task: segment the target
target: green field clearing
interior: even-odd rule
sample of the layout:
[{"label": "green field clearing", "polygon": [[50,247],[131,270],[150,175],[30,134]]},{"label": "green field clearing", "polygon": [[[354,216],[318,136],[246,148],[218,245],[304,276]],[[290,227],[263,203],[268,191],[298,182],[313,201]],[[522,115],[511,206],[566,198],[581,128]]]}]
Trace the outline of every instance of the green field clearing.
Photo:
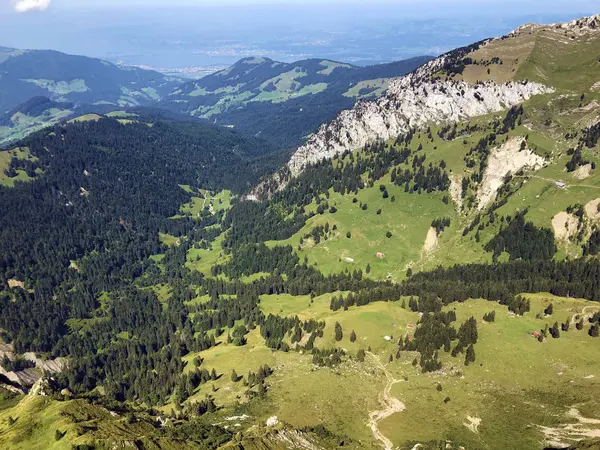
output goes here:
[{"label": "green field clearing", "polygon": [[194,195],[201,194],[201,196],[192,196],[191,201],[181,206],[180,210],[182,214],[194,217],[199,217],[201,213],[204,209],[208,209],[213,214],[229,209],[231,206],[232,193],[228,190],[224,190],[217,193],[201,189],[196,192],[190,186],[184,185],[180,185],[185,191]]},{"label": "green field clearing", "polygon": [[[351,271],[360,268],[365,272],[367,264],[371,267],[370,276],[376,279],[390,278],[397,281],[403,277],[409,265],[421,259],[423,246],[432,221],[437,218],[450,217],[456,224],[457,216],[452,204],[445,205],[442,201],[443,193],[406,194],[404,189],[389,182],[388,174],[372,188],[360,190],[357,196],[358,202],[353,204],[353,195],[340,195],[331,191],[329,205],[337,207],[337,212],[313,216],[298,233],[284,241],[269,241],[267,245],[291,245],[297,249],[301,238],[317,226],[329,223],[330,227],[337,226],[337,230],[332,232],[332,236],[316,245],[311,239],[305,239],[300,251],[296,251],[302,260],[306,255],[310,264],[315,264],[323,274],[338,273],[347,269]],[[385,184],[389,193],[389,199],[383,199],[379,184]],[[360,208],[361,203],[369,205],[366,211]],[[444,240],[444,233],[448,233],[455,225],[453,225],[439,237]],[[380,252],[386,256],[382,260],[376,256]],[[389,230],[392,234],[391,239],[385,236]],[[347,231],[351,231],[351,238],[346,237]],[[379,208],[383,211],[379,216],[376,212]],[[396,202],[390,201],[395,196]]]},{"label": "green field clearing", "polygon": [[168,246],[174,246],[179,245],[179,238],[170,235],[165,233],[159,233],[159,238],[160,242]]},{"label": "green field clearing", "polygon": [[229,255],[224,255],[221,245],[224,239],[224,234],[220,234],[211,244],[211,248],[207,249],[201,249],[191,248],[188,252],[186,266],[192,270],[198,271],[206,275],[210,275],[210,271],[211,267],[217,264],[222,264],[228,261],[232,257]]},{"label": "green field clearing", "polygon": [[[479,340],[475,347],[477,363],[464,367],[464,355],[453,358],[440,351],[444,366],[441,372],[423,374],[411,364],[415,354],[403,352],[400,359],[388,364],[389,355],[395,353],[395,342],[400,335],[414,332],[408,325],[418,322],[418,314],[402,309],[399,302],[381,302],[334,312],[329,310],[330,294],[316,298],[312,305],[308,296],[293,297],[288,295],[261,296],[261,308],[265,314],[297,315],[302,319],[313,318],[326,321],[325,336],[315,342],[320,349],[335,345],[354,353],[369,346],[396,378],[409,380],[395,385],[391,393],[406,404],[406,410],[381,421],[380,430],[398,446],[410,441],[450,440],[468,448],[542,448],[544,436],[538,425],[553,427],[574,421],[567,417],[568,405],[576,406],[584,417],[596,419],[600,417],[593,407],[594,400],[589,394],[600,390],[600,381],[591,376],[600,373],[593,339],[587,335],[587,324],[581,332],[572,327],[558,339],[549,338],[541,344],[530,334],[556,322],[562,323],[585,308],[588,313],[600,308],[597,304],[583,300],[562,298],[541,293],[525,295],[532,301],[531,311],[520,318],[508,312],[506,307],[490,301],[474,300],[449,305],[446,309],[455,309],[457,317],[456,327],[473,315],[478,321]],[[316,411],[322,412],[321,397],[333,402],[324,388],[315,397],[315,388],[309,381],[296,388],[289,379],[292,373],[302,373],[300,362],[286,361],[285,376],[269,390],[269,400],[275,404],[309,398]],[[381,387],[382,374],[368,359],[358,370],[356,363],[344,363],[335,390],[343,394],[352,388],[345,383],[354,383],[354,389],[364,393],[374,387],[360,375],[373,371],[373,381]],[[357,437],[366,430],[363,439],[368,437],[367,412],[380,406],[376,404],[361,413],[362,420],[339,425],[338,431]],[[296,427],[314,422],[280,409],[278,414]],[[467,427],[467,416],[483,419],[476,434]],[[342,325],[345,337],[337,343],[332,335],[335,321]],[[541,319],[535,318],[551,302],[554,307],[554,315]],[[492,323],[482,322],[482,315],[493,310],[497,319]],[[319,376],[328,384],[328,370],[318,368]],[[357,333],[357,340],[353,345],[348,339],[351,329]],[[435,390],[438,383],[442,384],[442,393]],[[345,372],[357,369],[352,377]],[[327,426],[332,422],[320,416]],[[384,336],[395,336],[390,342]],[[450,402],[444,404],[445,397],[450,397]]]},{"label": "green field clearing", "polygon": [[[353,97],[357,98],[365,96],[373,96],[378,97],[382,95],[387,89],[389,85],[393,79],[389,78],[381,78],[377,79],[369,80],[364,80],[357,83],[342,95],[346,97]],[[368,90],[368,94],[361,94],[361,90]]]},{"label": "green field clearing", "polygon": [[0,185],[8,187],[14,187],[15,182],[29,182],[35,180],[29,177],[24,170],[17,170],[17,176],[10,178],[5,174],[5,170],[9,168],[12,159],[29,160],[33,162],[37,161],[38,159],[30,154],[29,148],[19,147],[11,150],[0,151]]},{"label": "green field clearing", "polygon": [[101,116],[97,114],[86,114],[73,119],[68,122],[69,123],[82,122],[93,121],[97,121],[102,119],[102,116]]},{"label": "green field clearing", "polygon": [[[227,406],[221,415],[231,414],[247,401],[244,393],[247,389],[240,380],[235,384],[230,377],[232,369],[245,378],[249,370],[256,371],[260,366],[267,364],[274,370],[274,374],[266,380],[270,387],[266,398],[258,403],[248,404],[246,411],[252,416],[252,421],[264,422],[269,417],[275,415],[281,420],[295,427],[314,426],[323,424],[332,431],[365,442],[371,442],[370,430],[364,425],[366,419],[365,411],[377,407],[377,393],[383,386],[383,380],[380,374],[372,370],[368,365],[350,362],[335,369],[319,368],[312,364],[310,355],[304,355],[293,352],[276,352],[266,347],[258,329],[249,333],[247,346],[237,347],[232,344],[223,343],[206,351],[186,356],[185,360],[190,361],[198,355],[203,359],[202,366],[208,370],[214,367],[221,376],[216,382],[200,386],[194,397],[200,399],[209,394],[213,396],[217,404]],[[356,384],[360,384],[362,391],[360,396],[355,395]],[[213,384],[218,391],[213,392]],[[191,368],[193,364],[188,364],[187,368]],[[307,405],[299,409],[298,405]],[[221,339],[226,337],[227,330]]]},{"label": "green field clearing", "polygon": [[318,72],[320,74],[325,75],[329,75],[337,68],[352,68],[352,66],[348,64],[336,62],[334,61],[324,60],[320,62],[320,65],[325,67],[326,68]]},{"label": "green field clearing", "polygon": [[[392,393],[406,404],[406,410],[383,421],[379,429],[396,444],[413,440],[423,441],[448,439],[459,442],[467,448],[542,448],[544,435],[536,425],[555,427],[560,424],[572,423],[573,419],[567,417],[568,406],[577,407],[585,417],[599,419],[597,412],[592,407],[590,393],[600,390],[599,381],[590,377],[600,371],[594,340],[587,335],[587,327],[578,332],[572,327],[558,339],[549,338],[541,344],[531,336],[532,331],[539,330],[547,323],[551,326],[556,320],[563,321],[587,305],[596,305],[582,300],[557,298],[547,294],[528,295],[532,302],[532,310],[523,317],[517,317],[508,313],[506,308],[496,303],[483,300],[473,300],[447,308],[456,309],[458,324],[473,315],[478,321],[479,340],[475,347],[477,362],[465,368],[461,356],[454,359],[443,353],[444,369],[432,374],[421,374],[411,365],[412,355],[402,355],[400,360],[388,365],[397,378],[408,377],[409,382],[397,384]],[[543,309],[551,301],[554,306],[554,316],[541,320],[535,319],[535,314]],[[475,434],[463,424],[469,422],[467,416],[483,419]],[[496,322],[487,324],[481,320],[482,314],[496,310]],[[452,375],[452,366],[461,372],[462,376]],[[437,392],[436,384],[442,384],[443,392]],[[451,399],[446,405],[443,400],[447,397]]]}]

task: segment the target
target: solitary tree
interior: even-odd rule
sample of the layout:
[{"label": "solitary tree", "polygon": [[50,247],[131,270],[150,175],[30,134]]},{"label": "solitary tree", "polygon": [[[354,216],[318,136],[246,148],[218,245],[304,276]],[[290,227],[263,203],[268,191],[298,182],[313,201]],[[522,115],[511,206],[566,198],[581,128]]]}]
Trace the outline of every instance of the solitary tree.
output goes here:
[{"label": "solitary tree", "polygon": [[353,344],[356,341],[357,337],[354,330],[353,329],[350,336],[350,340]]},{"label": "solitary tree", "polygon": [[233,368],[231,375],[231,379],[233,382],[237,382],[239,379],[237,372]]},{"label": "solitary tree", "polygon": [[340,326],[339,322],[336,322],[335,327],[335,338],[337,342],[341,341],[343,337],[343,333],[341,325]]}]

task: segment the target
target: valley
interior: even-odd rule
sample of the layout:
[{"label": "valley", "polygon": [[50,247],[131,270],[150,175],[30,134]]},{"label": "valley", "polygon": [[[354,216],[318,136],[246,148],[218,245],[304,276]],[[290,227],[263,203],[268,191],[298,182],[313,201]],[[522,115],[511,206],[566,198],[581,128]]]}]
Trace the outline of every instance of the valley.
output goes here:
[{"label": "valley", "polygon": [[[600,446],[600,417],[596,407],[600,384],[600,170],[600,15],[562,24],[524,26],[507,35],[451,51],[437,58],[364,68],[321,59],[288,64],[255,57],[161,95],[162,110],[153,102],[97,112],[75,109],[69,120],[38,129],[0,152],[0,447],[13,449],[88,449],[92,448],[281,450],[286,449],[580,449]],[[272,112],[325,104],[332,108],[306,122]],[[29,102],[29,111],[66,105],[56,100]],[[273,130],[260,134],[258,121]],[[254,115],[257,123],[240,125]]]}]

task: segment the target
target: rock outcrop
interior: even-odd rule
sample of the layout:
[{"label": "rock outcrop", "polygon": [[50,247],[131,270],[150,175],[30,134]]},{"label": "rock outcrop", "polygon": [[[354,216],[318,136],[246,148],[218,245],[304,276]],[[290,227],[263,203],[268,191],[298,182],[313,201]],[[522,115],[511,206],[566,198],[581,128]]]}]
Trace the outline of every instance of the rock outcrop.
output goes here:
[{"label": "rock outcrop", "polygon": [[533,82],[511,82],[501,85],[490,82],[474,85],[461,81],[423,81],[423,71],[434,71],[442,62],[436,60],[419,71],[398,80],[391,85],[386,95],[374,102],[359,102],[353,109],[344,111],[331,123],[323,126],[307,143],[296,151],[287,165],[293,176],[298,175],[306,165],[316,162],[324,158],[330,158],[347,150],[357,149],[375,141],[393,138],[412,129],[435,123],[454,122],[503,110],[529,99],[534,95],[553,92],[551,88]]},{"label": "rock outcrop", "polygon": [[545,29],[570,32],[578,36],[580,36],[592,33],[600,33],[600,14],[587,17],[576,19],[570,22],[556,23],[548,25],[536,24],[527,24],[520,26],[507,35],[512,37]]},{"label": "rock outcrop", "polygon": [[503,184],[506,176],[513,175],[522,170],[529,170],[533,171],[538,170],[548,164],[541,156],[534,153],[526,147],[526,141],[522,138],[515,138],[510,139],[499,147],[493,149],[490,154],[482,182],[477,193],[478,203],[478,210],[482,211],[491,203],[495,200],[498,190]]}]

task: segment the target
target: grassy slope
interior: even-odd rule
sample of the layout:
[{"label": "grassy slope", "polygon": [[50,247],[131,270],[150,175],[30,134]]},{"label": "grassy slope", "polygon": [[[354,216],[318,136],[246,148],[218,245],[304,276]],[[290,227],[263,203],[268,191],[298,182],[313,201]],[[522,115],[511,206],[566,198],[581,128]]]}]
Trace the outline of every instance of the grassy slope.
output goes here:
[{"label": "grassy slope", "polygon": [[[546,294],[531,294],[532,310],[523,317],[513,317],[504,306],[481,299],[449,306],[456,309],[459,324],[471,316],[477,318],[480,339],[476,347],[477,363],[464,368],[462,355],[454,359],[443,354],[444,371],[432,374],[422,374],[410,364],[415,355],[406,353],[392,363],[388,363],[389,355],[395,353],[395,339],[407,332],[414,332],[406,325],[417,323],[418,314],[402,309],[400,302],[378,302],[363,307],[334,312],[328,310],[331,293],[317,298],[311,305],[309,296],[272,295],[260,297],[263,312],[323,320],[327,323],[324,338],[316,341],[318,348],[341,347],[353,354],[359,349],[370,347],[396,378],[408,377],[408,382],[396,384],[391,393],[406,404],[407,410],[391,416],[381,423],[380,430],[397,445],[414,440],[422,442],[449,439],[470,448],[540,448],[544,435],[536,425],[553,426],[569,422],[565,415],[570,406],[576,406],[586,418],[598,418],[589,393],[600,389],[599,380],[587,377],[600,371],[595,347],[586,330],[563,332],[560,339],[550,339],[542,343],[531,337],[531,332],[567,319],[585,306],[594,304],[583,300],[559,298]],[[214,394],[210,385],[200,387],[196,399],[212,393],[219,405],[229,405],[222,413],[223,417],[242,411],[251,414],[250,422],[262,422],[273,415],[295,427],[323,424],[336,433],[349,436],[367,449],[373,438],[367,424],[369,411],[380,409],[378,399],[385,383],[383,374],[370,359],[364,363],[348,362],[335,369],[317,368],[311,364],[311,357],[295,353],[271,352],[255,330],[250,333],[245,348],[224,343],[201,353],[188,355],[187,361],[198,355],[203,358],[202,366],[209,369],[215,367],[222,376],[214,385],[218,390]],[[269,393],[265,401],[245,405],[243,382],[233,383],[230,378],[232,368],[241,376],[263,364],[267,364],[276,371],[269,381]],[[468,415],[483,419],[476,435],[463,425]],[[543,310],[551,301],[554,306],[554,316],[540,320],[534,314]],[[333,332],[336,321],[342,325],[345,337],[339,343],[334,340]],[[481,317],[492,310],[496,310],[496,322],[483,324]],[[353,329],[359,338],[352,344],[348,338]],[[451,375],[453,367],[460,371],[460,375]],[[443,384],[442,393],[436,390],[437,383]],[[442,403],[446,396],[451,397],[448,404]],[[385,336],[394,336],[390,342]]]},{"label": "grassy slope", "polygon": [[[147,449],[177,449],[194,448],[193,445],[182,442],[176,442],[159,435],[146,416],[139,415],[137,421],[131,422],[121,414],[112,414],[105,408],[89,404],[83,400],[57,401],[41,396],[22,396],[20,402],[15,406],[0,410],[0,448],[30,450],[54,450],[71,449],[78,445],[92,445],[96,448],[127,448],[135,441]],[[56,430],[60,430],[64,435],[61,439],[56,440]],[[17,420],[11,426],[9,417]]]},{"label": "grassy slope", "polygon": [[16,181],[27,182],[33,180],[22,170],[17,170],[17,176],[13,178],[9,178],[4,172],[9,166],[12,159],[28,159],[35,162],[37,159],[29,153],[29,149],[25,148],[15,148],[15,149],[4,151],[0,151],[0,185],[9,187],[13,187]]},{"label": "grassy slope", "polygon": [[[530,295],[533,311],[520,318],[509,314],[504,306],[481,300],[469,301],[456,307],[458,320],[463,321],[472,315],[478,319],[479,342],[475,347],[478,361],[468,367],[462,366],[462,358],[453,359],[444,354],[445,366],[456,365],[465,377],[447,375],[449,371],[427,375],[418,374],[410,363],[411,357],[407,355],[390,365],[396,377],[409,376],[409,382],[396,385],[392,392],[404,402],[408,409],[385,420],[380,429],[397,444],[407,440],[433,440],[449,438],[463,442],[467,448],[542,448],[543,433],[534,425],[554,426],[572,421],[565,415],[570,406],[576,406],[585,417],[599,418],[589,394],[600,389],[599,381],[588,377],[599,372],[596,343],[587,334],[587,326],[581,331],[562,332],[560,339],[550,339],[540,344],[530,333],[556,321],[564,321],[590,302],[573,299],[558,299],[548,294]],[[469,416],[482,418],[478,434],[471,432],[463,424]],[[535,319],[535,314],[543,309],[550,301],[554,304],[553,317],[542,320]],[[496,323],[482,323],[483,313],[496,310]],[[439,393],[435,388],[437,383],[442,383],[443,391]],[[446,396],[451,397],[448,404],[442,403]]]},{"label": "grassy slope", "polygon": [[[564,320],[591,303],[582,300],[559,298],[546,294],[531,294],[532,311],[523,317],[515,317],[499,304],[476,299],[454,306],[460,323],[472,315],[477,318],[480,340],[476,346],[477,362],[465,368],[462,359],[443,355],[445,371],[424,376],[410,364],[415,355],[405,355],[387,366],[397,378],[408,377],[408,382],[396,384],[392,392],[406,404],[407,409],[384,420],[379,429],[398,446],[406,442],[450,439],[471,448],[538,448],[544,445],[544,436],[538,425],[554,427],[574,421],[565,415],[571,405],[577,407],[585,417],[599,419],[589,393],[600,390],[599,381],[589,376],[599,372],[597,351],[586,330],[563,332],[560,339],[550,339],[542,343],[531,337],[531,332]],[[387,176],[373,187],[359,191],[358,200],[368,204],[367,212],[352,202],[353,195],[343,197],[331,192],[329,203],[337,208],[337,213],[314,216],[301,231],[288,240],[269,244],[298,246],[301,238],[317,225],[336,224],[338,229],[329,239],[316,245],[306,238],[298,253],[326,274],[371,265],[370,277],[383,278],[389,274],[400,280],[408,264],[420,269],[471,261],[491,261],[491,256],[483,251],[484,244],[497,233],[500,225],[485,221],[481,242],[476,244],[472,233],[463,239],[462,230],[473,219],[473,213],[460,214],[441,202],[441,195],[409,195],[391,185]],[[549,166],[539,171],[521,187],[497,213],[505,216],[529,208],[528,219],[543,227],[551,227],[551,217],[573,204],[586,202],[600,197],[600,173],[593,171],[588,179],[580,180],[565,172],[566,150],[575,144],[564,140],[564,132],[577,130],[597,120],[596,95],[588,90],[598,69],[591,62],[589,43],[584,43],[570,54],[560,46],[552,46],[552,39],[524,36],[516,42],[498,41],[491,49],[519,62],[491,67],[489,78],[502,81],[514,78],[537,79],[559,88],[557,93],[533,99],[526,103],[526,124],[510,132],[511,136],[529,136],[529,147],[549,161]],[[382,338],[407,332],[406,324],[417,322],[417,315],[401,309],[399,303],[379,303],[334,313],[327,308],[331,295],[319,296],[312,304],[308,296],[277,295],[261,297],[261,307],[265,313],[326,320],[325,337],[315,344],[321,348],[336,345],[332,326],[339,320],[346,336],[338,345],[352,352],[369,345],[385,364],[394,346]],[[280,361],[276,352],[275,367],[286,374],[271,387],[269,398],[276,405],[308,400],[320,415],[325,405],[340,405],[330,397],[328,370],[319,369],[319,379],[328,389],[315,391],[311,378],[303,378],[301,390],[295,383],[297,373],[304,374],[298,361]],[[447,143],[438,139],[434,128],[435,143],[427,142],[424,137],[415,139],[411,147],[422,143],[429,161],[445,160],[455,176],[470,174],[463,161],[464,153],[488,132],[477,133]],[[343,398],[348,389],[360,393],[362,398],[373,392],[373,381],[381,388],[383,376],[367,363],[359,368],[356,377],[345,377],[345,371],[357,366],[350,363],[344,368],[334,391]],[[338,410],[317,417],[326,425],[356,438],[370,440],[366,422],[370,408],[362,410],[358,421],[351,404],[345,419],[337,423]],[[441,236],[439,250],[423,258],[421,248],[431,220],[443,216],[451,216],[453,223]],[[279,408],[278,413],[296,427],[312,423],[302,411]],[[534,317],[551,301],[554,305],[554,316],[540,320]],[[465,426],[468,416],[482,418],[476,434]],[[553,66],[533,70],[541,54],[551,62]],[[496,323],[482,323],[482,314],[496,310]],[[598,162],[598,149],[584,149],[585,158]],[[387,184],[390,197],[387,201],[380,197],[379,183]],[[465,78],[484,79],[486,74],[466,71]],[[352,345],[347,337],[352,329],[356,331],[359,340]],[[374,373],[371,383],[362,378],[359,371]],[[239,349],[235,364],[244,368],[243,354]],[[564,68],[571,68],[579,73],[574,82]],[[564,179],[568,188],[558,189],[555,182]],[[452,366],[461,371],[461,376],[450,376]],[[375,257],[377,250],[387,254],[383,261]],[[385,239],[387,229],[393,232],[393,239]],[[580,106],[580,92],[586,92],[586,98]],[[442,393],[435,390],[438,382],[443,386]],[[346,238],[346,231],[352,231],[352,239]]]},{"label": "grassy slope", "polygon": [[[509,136],[528,137],[528,147],[548,161],[548,166],[536,172],[496,213],[501,216],[512,215],[529,208],[527,218],[540,227],[552,228],[552,219],[556,214],[577,203],[585,204],[600,197],[600,169],[592,170],[588,178],[578,179],[564,167],[570,158],[566,151],[576,145],[576,140],[565,141],[565,133],[578,131],[600,120],[600,94],[589,89],[598,78],[599,64],[591,49],[598,41],[554,45],[554,37],[525,35],[490,43],[470,55],[474,59],[485,60],[499,54],[505,64],[490,66],[489,76],[482,65],[468,65],[462,77],[470,81],[488,78],[502,83],[508,79],[534,79],[557,87],[557,92],[533,98],[524,103],[525,115],[524,124],[509,132]],[[332,192],[329,202],[339,210],[335,215],[327,213],[310,219],[305,227],[290,239],[269,245],[292,244],[296,249],[301,238],[316,226],[326,223],[339,225],[334,237],[315,246],[308,240],[298,252],[325,273],[338,272],[371,266],[371,277],[379,279],[389,276],[399,281],[408,267],[419,270],[463,262],[491,262],[491,255],[483,251],[483,246],[499,231],[500,223],[492,225],[486,221],[486,229],[480,231],[481,243],[475,243],[474,232],[463,238],[462,231],[474,219],[474,210],[457,213],[442,203],[440,194],[406,195],[402,189],[390,184],[388,174],[372,188],[358,191],[359,205],[351,202],[353,195],[342,197]],[[483,130],[445,142],[437,136],[438,127],[431,127],[434,141],[429,141],[423,133],[417,134],[410,145],[413,150],[420,144],[427,155],[427,162],[445,161],[451,174],[460,179],[471,174],[463,159],[469,149],[490,132],[492,116],[473,119],[468,123],[483,126]],[[452,218],[452,226],[441,235],[438,250],[424,256],[421,251],[431,220],[444,216]],[[561,241],[559,257],[581,255],[581,246]],[[585,159],[600,165],[600,148],[583,150]],[[388,186],[389,193],[397,198],[396,203],[382,199],[378,187],[379,183]],[[566,189],[559,189],[554,182],[560,180],[567,183]],[[384,252],[387,258],[378,261],[376,252]],[[368,203],[368,211],[360,210],[359,203]],[[384,235],[389,230],[395,236],[387,241]],[[383,211],[381,217],[374,214],[379,207]],[[346,239],[346,231],[351,231],[352,239]],[[501,120],[505,113],[494,116]]]}]

